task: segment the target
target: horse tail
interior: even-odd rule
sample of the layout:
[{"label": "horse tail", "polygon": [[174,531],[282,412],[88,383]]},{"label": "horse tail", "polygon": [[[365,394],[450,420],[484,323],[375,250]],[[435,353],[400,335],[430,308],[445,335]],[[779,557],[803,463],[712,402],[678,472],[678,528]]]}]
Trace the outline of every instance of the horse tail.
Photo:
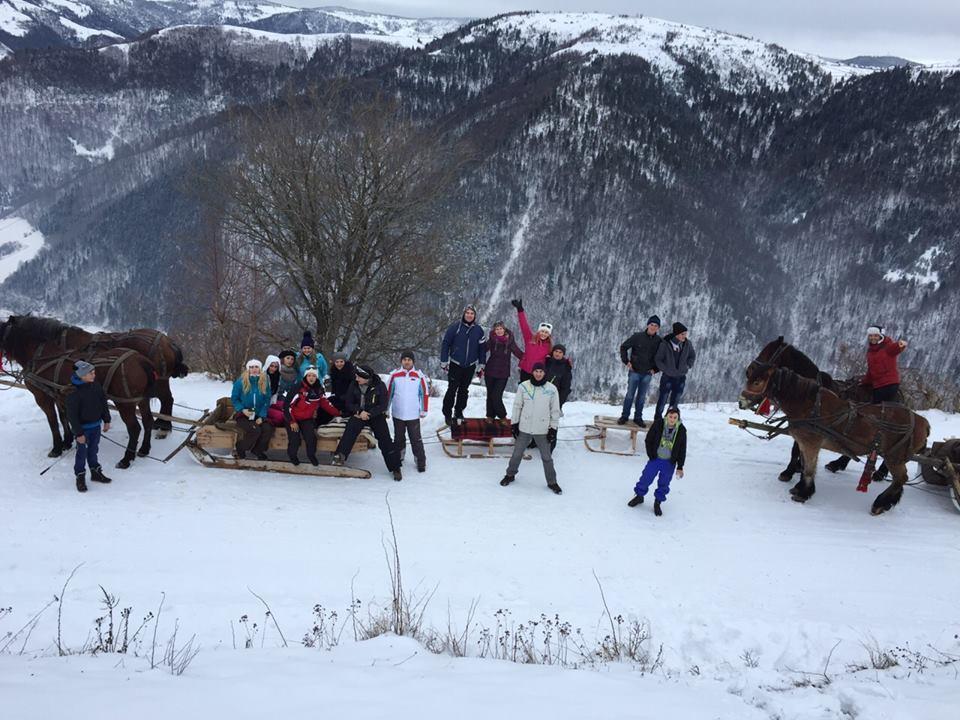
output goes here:
[{"label": "horse tail", "polygon": [[189,368],[183,361],[183,354],[181,348],[176,343],[171,340],[170,343],[175,355],[174,364],[171,373],[171,377],[176,378],[186,377],[189,373]]},{"label": "horse tail", "polygon": [[158,378],[158,374],[154,365],[146,357],[140,357],[140,363],[146,377],[146,385],[144,391],[144,396],[149,398],[152,397],[157,397],[156,382]]}]

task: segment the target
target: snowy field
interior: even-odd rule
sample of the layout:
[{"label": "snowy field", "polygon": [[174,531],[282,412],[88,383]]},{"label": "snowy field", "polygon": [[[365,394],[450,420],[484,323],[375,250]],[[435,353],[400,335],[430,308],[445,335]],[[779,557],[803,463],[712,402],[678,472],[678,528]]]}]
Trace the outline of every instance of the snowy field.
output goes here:
[{"label": "snowy field", "polygon": [[[0,440],[5,448],[0,498],[0,609],[0,649],[0,700],[4,718],[53,718],[69,706],[70,718],[268,717],[457,718],[893,718],[956,719],[960,687],[960,614],[960,516],[942,492],[908,486],[901,504],[885,517],[870,517],[868,507],[882,487],[858,494],[854,467],[838,477],[820,473],[817,495],[805,505],[795,504],[776,477],[790,453],[787,439],[764,443],[727,424],[733,405],[683,408],[690,439],[685,479],[675,479],[662,519],[654,517],[650,504],[627,508],[642,459],[587,453],[580,439],[593,414],[616,414],[616,408],[586,403],[568,404],[556,460],[563,496],[547,491],[536,452],[510,488],[499,487],[507,460],[450,460],[435,442],[427,446],[428,471],[421,475],[408,466],[403,483],[390,481],[378,452],[355,454],[349,462],[374,472],[368,481],[204,469],[185,450],[166,466],[144,458],[82,496],[73,487],[71,454],[41,476],[50,442],[45,420],[26,392],[8,390],[0,404]],[[571,669],[433,654],[409,638],[387,636],[356,643],[349,623],[333,651],[302,647],[299,640],[312,628],[315,604],[337,611],[342,624],[353,596],[362,601],[360,616],[391,598],[382,539],[389,538],[388,493],[407,587],[433,594],[424,619],[439,630],[464,623],[472,603],[477,603],[469,651],[476,656],[482,627],[495,628],[499,609],[515,624],[559,615],[592,642],[609,632],[595,574],[613,614],[649,623],[652,667],[623,662]],[[180,643],[195,634],[201,650],[182,677],[149,667],[152,622],[137,653],[57,656],[57,604],[44,609],[33,631],[7,640],[51,601],[78,565],[62,601],[61,643],[75,651],[91,639],[104,587],[131,610],[132,626],[165,599],[158,630],[159,655],[178,620]],[[178,403],[210,408],[228,386],[193,376],[173,384]],[[934,439],[960,433],[960,417],[930,412]],[[273,625],[263,636],[264,609],[251,590],[266,599],[290,646],[284,649]],[[889,653],[897,666],[875,670],[867,648]],[[153,456],[164,457],[183,437],[178,433],[154,444]],[[437,399],[423,434],[433,440],[441,419]],[[101,446],[105,468],[119,459],[122,449],[106,442]],[[476,387],[467,415],[482,413],[482,390]],[[243,649],[253,621],[259,624],[250,649]],[[115,425],[108,436],[125,442],[124,429]]]}]

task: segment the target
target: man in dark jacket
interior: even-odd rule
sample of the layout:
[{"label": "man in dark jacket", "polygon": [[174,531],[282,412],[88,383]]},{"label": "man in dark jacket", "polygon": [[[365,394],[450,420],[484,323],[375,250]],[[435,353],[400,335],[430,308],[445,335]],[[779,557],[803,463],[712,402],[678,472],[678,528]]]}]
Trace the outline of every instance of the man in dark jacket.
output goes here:
[{"label": "man in dark jacket", "polygon": [[672,327],[672,331],[661,343],[656,354],[656,366],[662,374],[656,411],[656,416],[661,417],[665,406],[677,407],[684,391],[687,372],[694,366],[696,355],[692,342],[688,338],[688,329],[681,322],[675,322]]},{"label": "man in dark jacket", "polygon": [[482,377],[486,356],[486,341],[483,328],[476,322],[476,310],[471,304],[464,308],[461,319],[449,326],[443,338],[441,348],[441,367],[448,375],[448,387],[443,399],[442,408],[445,421],[450,425],[454,416],[459,420],[463,420],[463,412],[467,404],[470,384],[475,374]]},{"label": "man in dark jacket", "polygon": [[333,465],[342,465],[349,456],[357,438],[364,427],[369,427],[375,436],[387,468],[393,475],[394,480],[398,481],[402,480],[400,456],[396,449],[388,428],[386,414],[389,400],[387,387],[373,369],[365,365],[359,365],[355,371],[355,382],[351,385],[344,398],[345,406],[344,416],[350,416],[332,459]]},{"label": "man in dark jacket", "polygon": [[620,357],[628,372],[628,383],[622,411],[618,423],[623,424],[628,421],[633,406],[633,421],[642,428],[646,426],[642,418],[642,410],[653,376],[657,373],[656,356],[662,340],[658,334],[661,322],[657,315],[653,315],[648,319],[646,329],[631,336],[620,347]]},{"label": "man in dark jacket", "polygon": [[634,489],[635,495],[627,504],[632,508],[644,502],[644,497],[653,481],[657,479],[655,494],[654,512],[657,517],[662,515],[661,503],[665,501],[674,472],[681,478],[683,477],[687,442],[686,429],[680,422],[680,410],[675,407],[669,407],[665,420],[659,416],[654,419],[653,425],[646,435],[645,444],[648,460]]},{"label": "man in dark jacket", "polygon": [[111,418],[104,389],[96,380],[96,371],[92,364],[82,360],[75,363],[71,380],[74,390],[66,399],[66,407],[68,420],[76,441],[76,450],[74,467],[77,491],[86,493],[86,466],[89,465],[91,472],[91,480],[107,484],[112,480],[104,474],[98,459],[98,451],[101,432],[101,423],[104,432],[109,430]]},{"label": "man in dark jacket", "polygon": [[332,394],[329,400],[336,408],[342,412],[346,410],[345,399],[347,394],[356,377],[355,367],[347,358],[346,353],[336,352],[332,356],[332,363],[328,370]]},{"label": "man in dark jacket", "polygon": [[546,379],[557,387],[559,394],[559,401],[562,408],[571,393],[572,379],[572,364],[566,356],[566,347],[562,344],[558,343],[553,345],[553,349],[545,361]]}]

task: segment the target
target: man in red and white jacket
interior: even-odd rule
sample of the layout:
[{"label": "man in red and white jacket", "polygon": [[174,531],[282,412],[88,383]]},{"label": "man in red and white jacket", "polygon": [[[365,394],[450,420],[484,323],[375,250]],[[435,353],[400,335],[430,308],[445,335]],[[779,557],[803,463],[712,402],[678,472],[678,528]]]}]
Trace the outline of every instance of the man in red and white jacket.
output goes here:
[{"label": "man in red and white jacket", "polygon": [[412,351],[406,350],[401,355],[401,367],[391,374],[388,383],[388,395],[394,427],[394,438],[395,446],[402,459],[405,455],[406,443],[406,435],[409,435],[413,453],[417,463],[418,472],[424,472],[426,468],[426,460],[421,431],[420,419],[426,416],[428,407],[429,387],[426,376],[414,366],[415,358]]},{"label": "man in red and white jacket", "polygon": [[872,326],[867,329],[868,342],[867,359],[867,374],[861,379],[861,384],[871,386],[873,394],[872,401],[876,403],[895,401],[899,390],[900,380],[897,357],[907,346],[907,342],[903,340],[895,341],[885,336],[882,326]]}]

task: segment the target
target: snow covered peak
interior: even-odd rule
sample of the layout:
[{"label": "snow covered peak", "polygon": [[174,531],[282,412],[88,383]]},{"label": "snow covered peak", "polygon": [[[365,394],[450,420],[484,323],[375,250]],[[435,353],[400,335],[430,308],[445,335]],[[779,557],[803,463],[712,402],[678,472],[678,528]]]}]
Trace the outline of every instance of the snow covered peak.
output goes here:
[{"label": "snow covered peak", "polygon": [[836,79],[875,72],[875,68],[859,67],[800,53],[792,53],[778,46],[740,35],[643,16],[612,15],[599,13],[535,13],[510,14],[478,23],[459,42],[468,44],[480,36],[497,33],[503,42],[523,45],[545,35],[563,48],[557,53],[578,53],[586,55],[632,55],[644,58],[668,77],[680,75],[685,62],[694,62],[716,72],[732,86],[739,89],[759,81],[773,87],[783,88],[788,85],[790,76],[797,69],[795,59],[806,61]]}]

